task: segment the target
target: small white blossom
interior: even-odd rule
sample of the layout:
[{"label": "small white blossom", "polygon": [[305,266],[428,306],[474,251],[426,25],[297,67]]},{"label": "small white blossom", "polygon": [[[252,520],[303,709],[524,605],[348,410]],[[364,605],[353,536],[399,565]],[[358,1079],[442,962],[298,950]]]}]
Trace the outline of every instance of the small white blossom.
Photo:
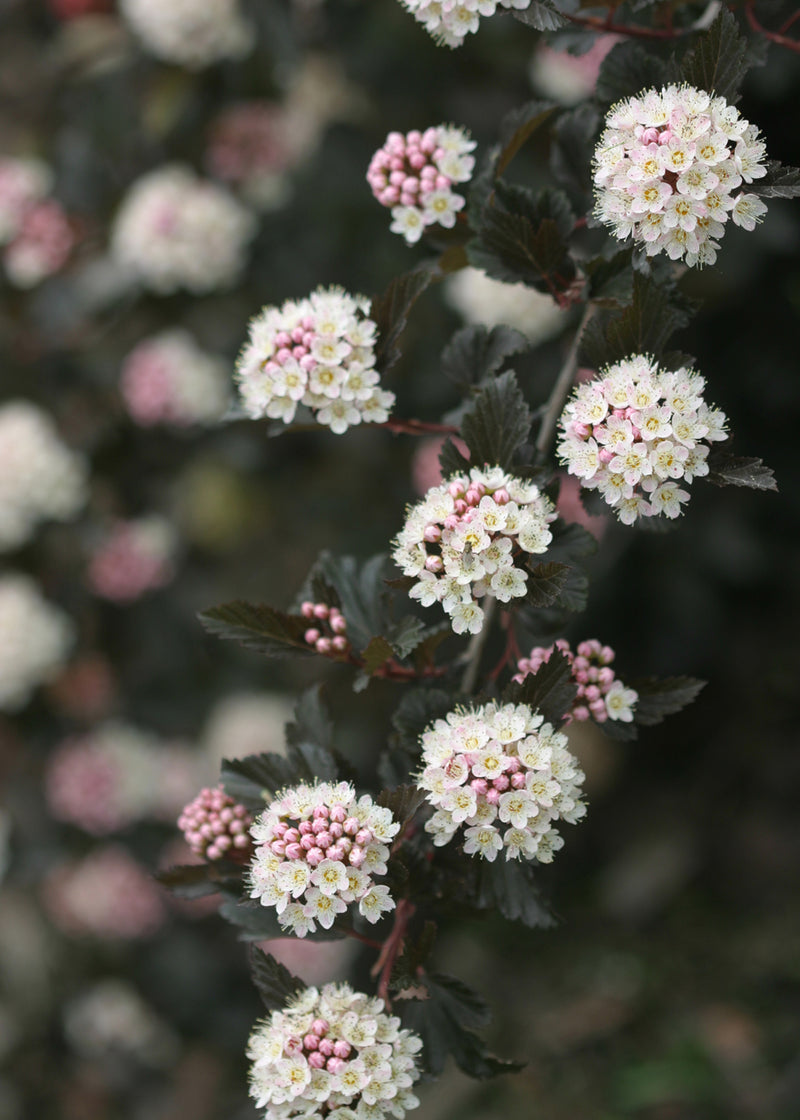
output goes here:
[{"label": "small white blossom", "polygon": [[37,587],[29,577],[18,574],[7,573],[0,577],[0,711],[16,711],[26,703],[35,687],[53,677],[65,660],[73,637],[73,625],[66,615],[43,599]]},{"label": "small white blossom", "polygon": [[413,14],[416,20],[423,25],[439,44],[452,48],[460,46],[467,35],[477,32],[480,22],[480,18],[494,15],[498,10],[509,9],[523,10],[529,7],[531,0],[400,0],[404,7]]},{"label": "small white blossom", "polygon": [[147,49],[156,57],[197,70],[225,58],[238,58],[248,53],[255,41],[254,28],[243,19],[238,0],[204,0],[199,4],[192,0],[121,0],[121,13]]}]

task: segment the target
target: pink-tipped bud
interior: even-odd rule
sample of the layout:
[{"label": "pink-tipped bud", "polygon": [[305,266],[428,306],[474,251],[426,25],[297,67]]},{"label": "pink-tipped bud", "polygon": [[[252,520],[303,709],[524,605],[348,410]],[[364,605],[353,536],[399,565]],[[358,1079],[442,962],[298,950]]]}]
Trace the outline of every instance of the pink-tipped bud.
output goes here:
[{"label": "pink-tipped bud", "polygon": [[517,789],[525,788],[526,782],[525,775],[521,772],[517,772],[512,775],[511,780],[511,784],[512,788]]},{"label": "pink-tipped bud", "polygon": [[308,852],[306,859],[310,866],[315,867],[319,865],[324,860],[325,856],[324,852],[319,847],[313,846]]},{"label": "pink-tipped bud", "polygon": [[299,842],[293,842],[286,845],[285,852],[286,858],[290,860],[297,860],[302,858],[304,850]]},{"label": "pink-tipped bud", "polygon": [[338,1058],[343,1059],[347,1059],[351,1052],[351,1045],[343,1039],[335,1041],[334,1048],[334,1055]]},{"label": "pink-tipped bud", "polygon": [[337,1057],[333,1056],[328,1059],[326,1064],[326,1068],[328,1072],[334,1075],[341,1071],[345,1066],[345,1062]]},{"label": "pink-tipped bud", "polygon": [[347,629],[347,624],[346,620],[342,614],[338,612],[334,613],[332,610],[330,618],[330,625],[335,634],[345,634]]},{"label": "pink-tipped bud", "polygon": [[318,1046],[319,1052],[327,1057],[333,1056],[334,1052],[334,1042],[332,1039],[325,1037],[321,1037]]},{"label": "pink-tipped bud", "polygon": [[364,852],[360,847],[354,846],[349,853],[348,857],[350,865],[357,868],[364,862]]},{"label": "pink-tipped bud", "polygon": [[309,1066],[315,1069],[323,1069],[326,1065],[326,1059],[324,1055],[317,1050],[309,1053],[307,1059]]},{"label": "pink-tipped bud", "polygon": [[320,631],[318,629],[310,628],[305,632],[304,637],[305,641],[310,645],[314,645],[320,639],[321,635]]},{"label": "pink-tipped bud", "polygon": [[361,826],[360,821],[354,817],[349,817],[344,821],[343,828],[345,833],[350,836],[355,836]]},{"label": "pink-tipped bud", "polygon": [[306,618],[310,618],[314,616],[314,603],[309,601],[304,601],[301,605],[301,611],[302,615]]},{"label": "pink-tipped bud", "polygon": [[313,832],[313,827],[312,822],[308,820],[305,820],[300,822],[298,826],[298,830],[302,837],[306,835]]},{"label": "pink-tipped bud", "polygon": [[510,499],[510,496],[507,490],[503,487],[500,488],[495,490],[492,496],[496,504],[503,505],[508,503]]},{"label": "pink-tipped bud", "polygon": [[426,526],[423,535],[426,542],[435,543],[441,539],[442,531],[440,526],[433,524]]},{"label": "pink-tipped bud", "polygon": [[332,648],[338,652],[345,652],[349,647],[349,640],[343,635],[337,635],[332,640]]},{"label": "pink-tipped bud", "polygon": [[325,637],[320,637],[315,644],[315,648],[318,653],[325,655],[331,652],[332,646],[332,639]]},{"label": "pink-tipped bud", "polygon": [[317,1049],[320,1041],[320,1037],[312,1033],[306,1035],[303,1040],[304,1048],[309,1051],[313,1051]]},{"label": "pink-tipped bud", "polygon": [[444,565],[442,558],[439,556],[431,555],[426,558],[425,565],[426,570],[431,572],[437,574],[443,571]]},{"label": "pink-tipped bud", "polygon": [[316,1018],[311,1025],[311,1031],[313,1033],[321,1038],[326,1035],[330,1028],[329,1022],[323,1018]]},{"label": "pink-tipped bud", "polygon": [[324,603],[315,604],[314,610],[314,614],[316,618],[323,620],[327,619],[331,609]]},{"label": "pink-tipped bud", "polygon": [[488,783],[486,779],[482,778],[475,778],[470,781],[470,786],[479,794],[483,794],[485,795],[488,789]]},{"label": "pink-tipped bud", "polygon": [[510,778],[506,774],[502,774],[493,780],[494,789],[501,792],[505,792],[510,787]]}]

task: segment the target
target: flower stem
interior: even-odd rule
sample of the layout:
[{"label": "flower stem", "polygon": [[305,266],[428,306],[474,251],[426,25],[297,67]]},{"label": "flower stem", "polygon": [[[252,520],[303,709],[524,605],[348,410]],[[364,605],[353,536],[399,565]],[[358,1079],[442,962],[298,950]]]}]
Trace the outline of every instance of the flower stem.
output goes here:
[{"label": "flower stem", "polygon": [[371,971],[372,976],[380,974],[377,987],[377,995],[390,1007],[389,993],[389,984],[394,963],[401,949],[408,925],[417,907],[406,899],[401,899],[397,905],[393,929],[385,941],[380,954]]},{"label": "flower stem", "polygon": [[480,631],[473,635],[465,655],[466,666],[461,685],[461,691],[466,694],[472,693],[476,685],[482,653],[490,630],[497,604],[496,599],[492,596],[487,596],[483,624]]},{"label": "flower stem", "polygon": [[595,310],[595,305],[588,302],[564,363],[546,403],[536,444],[537,461],[541,463],[547,455],[554,435],[557,422],[575,377],[578,366],[578,355],[581,338],[587,325]]}]

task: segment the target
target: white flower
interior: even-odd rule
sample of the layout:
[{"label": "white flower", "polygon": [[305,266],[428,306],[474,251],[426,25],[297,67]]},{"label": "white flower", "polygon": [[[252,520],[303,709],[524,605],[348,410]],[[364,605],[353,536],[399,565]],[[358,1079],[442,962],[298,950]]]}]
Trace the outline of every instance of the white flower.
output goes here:
[{"label": "white flower", "polygon": [[[422,768],[416,780],[435,810],[425,827],[437,847],[450,842],[460,828],[464,827],[465,853],[493,861],[505,846],[505,859],[533,858],[541,836],[548,834],[552,823],[560,819],[573,823],[586,811],[579,792],[584,776],[567,747],[567,739],[527,705],[490,705],[455,710],[426,729],[421,738]],[[462,784],[452,787],[442,778],[454,773]]]},{"label": "white flower", "polygon": [[768,208],[756,195],[733,194],[743,183],[766,175],[765,148],[756,128],[741,118],[734,107],[691,86],[670,86],[660,91],[650,90],[611,107],[595,153],[596,217],[611,228],[616,237],[644,243],[648,256],[664,252],[672,259],[683,259],[689,267],[713,263],[718,245],[713,239],[722,235],[729,210],[736,223],[751,231]]},{"label": "white flower", "polygon": [[401,0],[401,2],[427,30],[439,44],[453,48],[461,45],[468,34],[475,33],[478,29],[481,16],[486,17],[494,15],[498,9],[512,9],[523,10],[529,7],[531,0]]},{"label": "white flower", "polygon": [[192,0],[121,0],[121,12],[148,50],[157,57],[197,70],[221,59],[241,57],[251,49],[255,40],[254,28],[243,19],[238,0],[204,0],[199,4]]},{"label": "white flower", "polygon": [[224,359],[208,354],[199,347],[191,334],[183,329],[172,329],[143,340],[126,357],[121,371],[120,389],[128,411],[136,423],[146,426],[162,423],[181,426],[218,420],[227,409],[229,392],[228,364]]},{"label": "white flower", "polygon": [[53,677],[65,660],[73,637],[73,624],[63,613],[43,599],[33,581],[25,575],[7,573],[0,577],[0,711],[16,711],[27,702],[34,688]]},{"label": "white flower", "polygon": [[422,213],[414,206],[403,206],[392,209],[392,222],[390,226],[390,232],[402,234],[408,244],[413,244],[420,240],[426,224]]},{"label": "white flower", "polygon": [[196,295],[231,286],[242,271],[247,243],[255,233],[254,217],[229,193],[214,183],[198,178],[188,167],[170,163],[143,176],[135,182],[124,199],[117,214],[112,234],[111,250],[116,262],[149,289],[159,294],[169,294],[183,287]]},{"label": "white flower", "polygon": [[633,719],[633,709],[638,699],[638,693],[632,689],[626,689],[621,682],[615,682],[604,698],[604,702],[609,718],[613,720],[619,720],[630,723]]}]

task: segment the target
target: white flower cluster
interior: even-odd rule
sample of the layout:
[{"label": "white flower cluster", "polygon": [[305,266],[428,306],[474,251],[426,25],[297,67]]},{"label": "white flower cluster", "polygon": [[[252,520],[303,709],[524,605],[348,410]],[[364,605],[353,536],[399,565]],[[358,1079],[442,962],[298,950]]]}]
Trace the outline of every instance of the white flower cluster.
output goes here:
[{"label": "white flower cluster", "polygon": [[585,488],[597,490],[625,524],[633,524],[638,518],[662,515],[675,519],[691,495],[678,484],[708,474],[706,441],[726,440],[724,412],[707,406],[702,398],[706,379],[690,369],[682,368],[673,372],[660,369],[654,360],[644,355],[634,355],[601,371],[600,377],[579,386],[565,407],[559,422],[562,435],[557,452],[570,473],[578,477]]},{"label": "white flower cluster", "polygon": [[246,245],[256,231],[253,215],[220,186],[198,177],[188,167],[178,164],[169,164],[144,175],[134,183],[121,205],[114,224],[111,247],[115,261],[149,289],[159,294],[169,294],[181,288],[200,295],[235,283],[243,267]]},{"label": "white flower cluster", "polygon": [[62,665],[72,644],[73,627],[66,615],[43,599],[36,585],[29,577],[14,572],[0,576],[0,710],[13,711],[23,706],[36,686],[50,679]]},{"label": "white flower cluster", "polygon": [[301,938],[316,929],[316,924],[327,930],[350,903],[358,903],[359,913],[371,923],[379,921],[383,913],[395,908],[387,886],[375,886],[373,876],[386,874],[389,849],[386,843],[400,830],[389,809],[375,805],[368,794],[357,799],[354,787],[347,782],[300,785],[286,791],[257,818],[250,831],[257,849],[249,869],[250,896],[259,899],[263,906],[275,906],[281,926]]},{"label": "white flower cluster", "polygon": [[124,17],[149,51],[158,58],[182,65],[189,69],[198,70],[222,59],[243,57],[252,47],[255,41],[254,28],[242,17],[238,0],[203,0],[202,4],[193,0],[121,0],[121,10]]},{"label": "white flower cluster", "polygon": [[621,241],[630,237],[644,244],[648,257],[665,251],[672,260],[683,259],[688,266],[714,264],[727,219],[750,231],[768,209],[759,197],[737,189],[768,173],[763,161],[766,149],[756,127],[740,116],[738,110],[721,98],[690,86],[670,86],[660,91],[651,89],[611,107],[595,153],[594,176],[597,198],[595,214]]},{"label": "white flower cluster", "polygon": [[499,8],[523,10],[529,7],[531,0],[401,0],[401,2],[440,44],[453,48],[461,45],[468,34],[477,32],[481,16],[493,16]]},{"label": "white flower cluster", "polygon": [[465,826],[464,852],[493,861],[504,848],[506,859],[534,859],[551,863],[554,852],[563,847],[563,839],[552,826],[558,819],[575,824],[587,811],[580,797],[584,774],[567,748],[567,738],[526,704],[489,705],[455,710],[426,730],[421,738],[423,770],[416,780],[436,810],[425,827],[438,847],[450,842],[461,825]]},{"label": "white flower cluster", "polygon": [[49,416],[32,403],[20,399],[0,406],[0,551],[10,550],[30,539],[38,521],[48,519],[67,520],[77,514],[88,498],[86,463],[82,457],[63,444]]},{"label": "white flower cluster", "polygon": [[228,402],[228,368],[225,360],[202,350],[188,331],[181,329],[170,329],[143,340],[127,356],[122,367],[120,386],[128,411],[136,423],[147,426],[163,423],[182,426],[218,420],[225,410]]},{"label": "white flower cluster", "polygon": [[403,529],[394,541],[393,558],[404,574],[419,579],[408,594],[426,607],[439,602],[450,617],[454,633],[478,633],[483,626],[484,612],[475,600],[488,594],[503,603],[527,594],[527,574],[516,561],[524,561],[524,554],[544,554],[553,537],[547,526],[556,516],[552,503],[533,484],[510,475],[498,467],[472,468],[469,475],[455,475],[428,491],[423,500],[408,509]]},{"label": "white flower cluster", "polygon": [[558,334],[563,328],[569,313],[559,308],[551,296],[537,291],[521,283],[513,284],[495,280],[478,269],[466,267],[452,274],[446,279],[444,289],[446,301],[470,323],[481,324],[490,329],[501,324],[509,326],[526,335],[532,343],[542,342]]},{"label": "white flower cluster", "polygon": [[477,146],[465,130],[452,126],[440,125],[428,128],[425,132],[413,131],[406,134],[390,132],[383,146],[372,157],[367,175],[373,194],[382,205],[391,208],[392,222],[390,231],[402,234],[409,245],[418,242],[426,227],[437,224],[445,228],[454,228],[458,212],[465,206],[465,198],[451,189],[453,184],[469,182],[476,162],[470,152]]},{"label": "white flower cluster", "polygon": [[385,1013],[383,1000],[355,992],[344,983],[306,989],[291,999],[283,1011],[275,1011],[255,1029],[250,1038],[247,1053],[252,1063],[249,1091],[259,1108],[266,1108],[268,1120],[317,1120],[379,1120],[388,1114],[400,1120],[420,1103],[410,1089],[420,1075],[414,1056],[423,1048],[419,1036],[400,1028],[400,1019]]},{"label": "white flower cluster", "polygon": [[364,296],[352,296],[339,287],[320,288],[304,300],[287,300],[281,307],[265,307],[250,323],[249,338],[237,361],[237,378],[246,412],[253,418],[267,417],[291,423],[300,404],[312,409],[317,421],[339,435],[360,422],[385,423],[396,396],[380,387],[375,362],[376,325],[368,316],[370,304]]}]

